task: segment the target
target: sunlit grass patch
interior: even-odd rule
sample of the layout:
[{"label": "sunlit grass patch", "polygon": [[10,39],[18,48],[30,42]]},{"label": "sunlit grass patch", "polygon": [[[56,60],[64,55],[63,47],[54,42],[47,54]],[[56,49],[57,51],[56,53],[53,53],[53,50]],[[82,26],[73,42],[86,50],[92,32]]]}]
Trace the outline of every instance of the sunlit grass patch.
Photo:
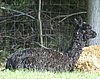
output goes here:
[{"label": "sunlit grass patch", "polygon": [[12,71],[7,70],[3,71],[0,71],[0,79],[100,79],[100,73],[98,72],[92,72],[94,73],[90,72],[77,72],[79,71],[71,72],[56,72],[42,71],[34,71],[24,70],[20,70]]}]

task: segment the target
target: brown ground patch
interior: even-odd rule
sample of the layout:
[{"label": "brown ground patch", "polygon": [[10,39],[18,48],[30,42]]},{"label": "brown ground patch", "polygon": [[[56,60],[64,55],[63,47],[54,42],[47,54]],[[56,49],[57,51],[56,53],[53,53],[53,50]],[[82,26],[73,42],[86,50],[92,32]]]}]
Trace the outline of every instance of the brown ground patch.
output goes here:
[{"label": "brown ground patch", "polygon": [[90,47],[85,47],[84,46],[83,51],[76,65],[76,68],[82,71],[100,71],[100,46],[88,46]]}]

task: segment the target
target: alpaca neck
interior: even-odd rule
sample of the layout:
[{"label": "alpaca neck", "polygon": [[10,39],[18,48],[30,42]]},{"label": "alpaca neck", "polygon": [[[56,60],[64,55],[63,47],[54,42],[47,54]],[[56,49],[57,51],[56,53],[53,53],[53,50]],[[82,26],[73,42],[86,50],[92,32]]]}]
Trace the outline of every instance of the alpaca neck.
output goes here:
[{"label": "alpaca neck", "polygon": [[[72,56],[73,57],[77,57],[81,54],[82,50],[82,48],[84,47],[83,36],[83,35],[80,31],[78,32],[74,35],[74,38],[72,42],[72,49],[71,47],[72,51],[71,49],[70,53],[67,54],[70,54],[71,52]],[[75,37],[75,35],[76,35],[76,36]]]},{"label": "alpaca neck", "polygon": [[68,50],[68,55],[71,57],[79,57],[82,51],[82,49],[84,46],[84,41],[83,43],[82,38],[78,39],[76,39],[74,40],[72,45],[70,53]]},{"label": "alpaca neck", "polygon": [[70,59],[69,63],[71,68],[73,68],[75,64],[79,58],[81,53],[82,53],[82,49],[84,46],[83,37],[83,33],[82,35],[81,31],[77,31],[77,32],[78,33],[74,34],[74,38],[72,42],[71,46],[67,52],[69,59]]}]

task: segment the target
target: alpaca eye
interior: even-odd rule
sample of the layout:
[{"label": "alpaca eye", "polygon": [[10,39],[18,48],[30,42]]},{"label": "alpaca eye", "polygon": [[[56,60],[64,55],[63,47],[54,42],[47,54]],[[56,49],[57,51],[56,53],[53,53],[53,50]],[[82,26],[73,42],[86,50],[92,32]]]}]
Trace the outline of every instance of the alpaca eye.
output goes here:
[{"label": "alpaca eye", "polygon": [[80,32],[77,32],[77,36],[79,33]]}]

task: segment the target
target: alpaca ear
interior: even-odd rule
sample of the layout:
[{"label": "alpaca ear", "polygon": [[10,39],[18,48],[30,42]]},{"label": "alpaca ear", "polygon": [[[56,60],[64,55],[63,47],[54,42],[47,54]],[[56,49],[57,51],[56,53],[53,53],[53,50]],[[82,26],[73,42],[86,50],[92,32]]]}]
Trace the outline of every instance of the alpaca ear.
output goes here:
[{"label": "alpaca ear", "polygon": [[80,27],[82,27],[83,23],[83,21],[80,15],[77,20],[77,18],[74,19],[77,26],[78,25]]},{"label": "alpaca ear", "polygon": [[79,22],[75,17],[74,20],[77,26],[78,24],[79,26]]}]

